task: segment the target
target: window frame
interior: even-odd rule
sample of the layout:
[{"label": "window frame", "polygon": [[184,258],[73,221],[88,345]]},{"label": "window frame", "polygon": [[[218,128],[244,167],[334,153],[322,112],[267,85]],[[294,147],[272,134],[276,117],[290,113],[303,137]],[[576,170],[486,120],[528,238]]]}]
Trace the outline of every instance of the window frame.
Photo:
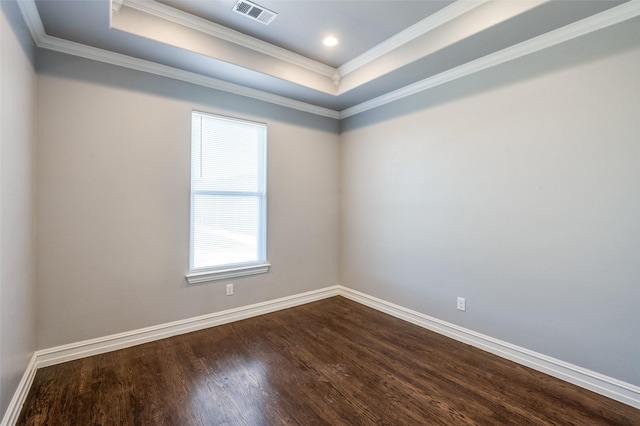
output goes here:
[{"label": "window frame", "polygon": [[[191,134],[190,153],[190,225],[189,248],[189,272],[185,275],[189,284],[196,284],[238,277],[267,273],[271,265],[267,261],[267,146],[267,124],[255,121],[205,112],[196,110],[191,110],[191,129],[193,129],[194,119],[198,116],[256,126],[264,128],[264,136],[263,145],[258,155],[263,156],[262,161],[263,169],[259,175],[260,182],[258,191],[233,191],[202,189],[196,189],[194,174],[193,154],[194,146],[193,134]],[[254,261],[232,263],[194,268],[195,226],[195,214],[194,203],[196,195],[205,195],[239,197],[257,197],[260,205],[258,227],[258,259]]]}]

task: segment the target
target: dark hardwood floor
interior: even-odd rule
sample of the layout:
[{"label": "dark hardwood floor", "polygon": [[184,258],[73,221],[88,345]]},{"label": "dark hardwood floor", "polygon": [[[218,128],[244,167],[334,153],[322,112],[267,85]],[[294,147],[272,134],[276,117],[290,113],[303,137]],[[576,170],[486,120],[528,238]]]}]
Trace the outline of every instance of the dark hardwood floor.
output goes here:
[{"label": "dark hardwood floor", "polygon": [[18,425],[458,425],[640,425],[640,410],[604,397],[339,297],[329,299],[230,324],[41,369],[37,373],[19,420]]}]

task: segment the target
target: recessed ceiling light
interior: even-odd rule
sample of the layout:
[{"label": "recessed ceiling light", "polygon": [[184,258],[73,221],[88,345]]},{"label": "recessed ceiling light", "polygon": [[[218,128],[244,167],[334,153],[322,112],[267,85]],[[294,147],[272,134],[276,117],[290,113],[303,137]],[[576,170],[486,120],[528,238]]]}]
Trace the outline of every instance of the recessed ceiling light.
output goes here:
[{"label": "recessed ceiling light", "polygon": [[336,37],[332,36],[329,36],[323,39],[323,44],[326,46],[335,46],[338,44],[338,40]]}]

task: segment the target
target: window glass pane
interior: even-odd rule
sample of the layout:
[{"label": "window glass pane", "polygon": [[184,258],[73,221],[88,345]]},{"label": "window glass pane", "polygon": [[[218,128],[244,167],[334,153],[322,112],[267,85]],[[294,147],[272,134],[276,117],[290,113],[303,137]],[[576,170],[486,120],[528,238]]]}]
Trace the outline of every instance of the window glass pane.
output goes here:
[{"label": "window glass pane", "polygon": [[258,196],[225,196],[195,195],[193,204],[194,214],[194,228],[193,267],[198,268],[238,263],[255,262],[259,261],[259,210],[260,204]]},{"label": "window glass pane", "polygon": [[198,127],[199,149],[194,153],[199,157],[195,176],[194,189],[205,189],[223,191],[234,191],[257,192],[261,183],[260,174],[263,158],[259,153],[264,137],[264,127],[205,116],[201,116],[202,124]]},{"label": "window glass pane", "polygon": [[222,268],[238,264],[265,263],[265,219],[266,181],[265,177],[266,125],[241,121],[194,112],[192,116],[192,173],[191,196],[191,243],[190,269]]}]

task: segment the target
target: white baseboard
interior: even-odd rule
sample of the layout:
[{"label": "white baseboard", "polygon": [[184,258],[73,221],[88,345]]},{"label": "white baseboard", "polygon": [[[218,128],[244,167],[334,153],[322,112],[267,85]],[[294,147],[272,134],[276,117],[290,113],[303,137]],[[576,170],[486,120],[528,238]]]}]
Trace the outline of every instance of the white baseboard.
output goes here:
[{"label": "white baseboard", "polygon": [[10,426],[15,425],[38,368],[44,367],[141,344],[281,310],[339,295],[377,310],[505,358],[640,409],[640,387],[547,356],[464,328],[345,287],[336,285],[322,289],[187,319],[103,337],[56,347],[35,352],[10,403],[0,426]]},{"label": "white baseboard", "polygon": [[338,285],[326,288],[286,297],[182,320],[94,339],[79,342],[38,351],[36,353],[37,361],[35,367],[39,368],[116,350],[199,330],[224,324],[296,306],[338,295],[339,291]]},{"label": "white baseboard", "polygon": [[37,355],[34,353],[28,365],[8,406],[4,416],[0,424],[0,426],[12,426],[16,424],[22,408],[32,384],[37,370],[36,363]]},{"label": "white baseboard", "polygon": [[38,368],[49,366],[90,356],[104,353],[207,328],[285,309],[339,295],[339,285],[330,287],[223,311],[159,325],[65,345],[37,351],[33,355],[0,424],[0,426],[13,426],[17,421]]},{"label": "white baseboard", "polygon": [[640,387],[583,368],[488,336],[429,316],[348,288],[339,286],[339,295],[406,321],[510,360],[618,401],[640,409]]}]

